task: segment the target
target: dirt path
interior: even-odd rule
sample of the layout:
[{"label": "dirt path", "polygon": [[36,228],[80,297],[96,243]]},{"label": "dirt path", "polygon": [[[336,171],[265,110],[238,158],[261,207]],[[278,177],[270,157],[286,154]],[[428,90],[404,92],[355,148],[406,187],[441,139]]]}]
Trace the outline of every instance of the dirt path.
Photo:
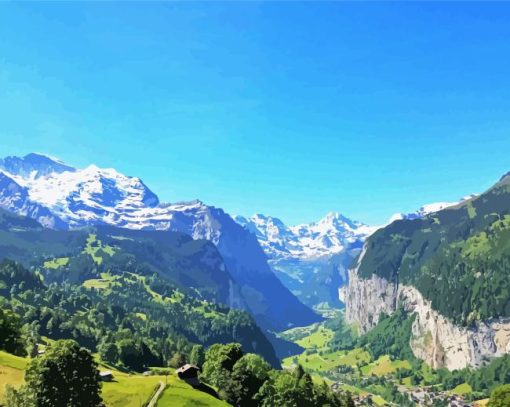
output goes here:
[{"label": "dirt path", "polygon": [[156,392],[150,401],[147,405],[147,407],[156,407],[157,400],[158,400],[165,388],[165,384],[162,382],[160,382],[158,390]]}]

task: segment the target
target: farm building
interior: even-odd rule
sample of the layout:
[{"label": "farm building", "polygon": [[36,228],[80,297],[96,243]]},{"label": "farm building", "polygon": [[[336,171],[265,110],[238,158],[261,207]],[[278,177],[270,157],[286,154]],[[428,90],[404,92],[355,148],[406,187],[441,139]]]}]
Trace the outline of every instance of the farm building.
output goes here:
[{"label": "farm building", "polygon": [[197,366],[189,364],[185,364],[176,370],[176,373],[179,378],[179,379],[183,380],[192,385],[198,385],[199,383],[198,374],[200,370],[201,369]]},{"label": "farm building", "polygon": [[113,379],[113,374],[111,371],[107,370],[108,371],[103,371],[99,373],[100,377],[100,380],[106,382],[111,382]]}]

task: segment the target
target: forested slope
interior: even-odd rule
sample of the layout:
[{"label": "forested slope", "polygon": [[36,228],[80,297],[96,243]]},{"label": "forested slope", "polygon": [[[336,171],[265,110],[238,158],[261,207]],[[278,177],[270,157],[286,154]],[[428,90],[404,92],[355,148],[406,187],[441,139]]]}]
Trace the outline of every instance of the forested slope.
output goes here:
[{"label": "forested slope", "polygon": [[377,231],[367,240],[364,253],[357,268],[358,276],[363,279],[371,278],[374,274],[392,282],[414,286],[431,302],[433,308],[459,324],[468,324],[473,321],[502,316],[510,316],[510,282],[508,271],[510,267],[510,176],[504,176],[498,183],[481,195],[456,206],[430,214],[421,219],[396,221],[384,228]]},{"label": "forested slope", "polygon": [[[22,317],[21,323],[31,325],[35,335],[43,335],[54,339],[71,338],[93,350],[106,343],[123,343],[132,347],[145,365],[149,354],[154,365],[163,364],[176,353],[188,354],[193,343],[208,345],[215,343],[240,342],[245,350],[263,355],[272,364],[278,367],[278,361],[268,340],[252,319],[246,312],[229,308],[225,303],[235,294],[236,284],[226,270],[221,257],[213,244],[202,240],[194,240],[182,233],[126,230],[109,227],[101,227],[70,231],[54,231],[43,228],[34,221],[2,211],[0,215],[0,257],[6,259],[0,266],[0,294],[4,308],[13,310]],[[142,369],[134,357],[132,367]]]}]

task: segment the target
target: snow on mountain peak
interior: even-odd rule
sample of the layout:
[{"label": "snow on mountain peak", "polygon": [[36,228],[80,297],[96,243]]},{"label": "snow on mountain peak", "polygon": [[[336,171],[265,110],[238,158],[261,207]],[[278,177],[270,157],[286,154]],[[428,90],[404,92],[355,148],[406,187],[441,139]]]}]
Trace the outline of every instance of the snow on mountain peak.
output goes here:
[{"label": "snow on mountain peak", "polygon": [[0,169],[27,192],[27,199],[45,207],[72,227],[92,222],[117,223],[122,216],[122,212],[131,212],[138,209],[156,207],[159,203],[159,199],[139,178],[126,176],[111,168],[100,168],[93,164],[83,169],[76,169],[65,164],[61,161],[42,154],[32,153],[22,157],[8,157],[0,161]]},{"label": "snow on mountain peak", "polygon": [[[13,210],[37,205],[60,220],[62,225],[71,228],[97,224],[107,224],[135,229],[179,230],[189,234],[196,238],[204,238],[218,243],[222,227],[214,217],[230,217],[222,211],[208,206],[198,200],[188,202],[160,203],[158,197],[137,177],[127,176],[112,168],[101,168],[94,164],[82,169],[67,167],[58,160],[54,160],[42,155],[33,154],[22,158],[12,156],[0,161],[0,171],[6,177],[0,183],[5,184],[5,197],[0,195],[0,206]],[[44,176],[33,176],[34,163],[42,160],[46,164]]]},{"label": "snow on mountain peak", "polygon": [[330,211],[332,212],[328,212],[321,220],[322,221],[333,221],[341,219],[348,219],[344,217],[343,216],[343,215],[338,212]]},{"label": "snow on mountain peak", "polygon": [[422,206],[417,210],[413,212],[407,213],[397,213],[391,216],[388,222],[388,224],[392,223],[393,221],[405,219],[409,220],[418,219],[423,217],[429,214],[434,213],[449,207],[455,206],[461,203],[476,197],[478,194],[471,194],[461,198],[457,201],[451,202],[438,202],[434,203],[426,204]]},{"label": "snow on mountain peak", "polygon": [[314,223],[302,224],[288,227],[278,218],[258,214],[248,218],[237,216],[236,221],[255,234],[266,253],[272,259],[295,258],[304,259],[315,259],[331,255],[340,252],[350,245],[363,241],[375,228],[353,221],[337,212],[329,212],[325,217]]},{"label": "snow on mountain peak", "polygon": [[348,230],[353,230],[359,228],[363,224],[352,220],[337,212],[330,212],[324,217],[314,224],[324,230],[335,230],[339,229]]}]

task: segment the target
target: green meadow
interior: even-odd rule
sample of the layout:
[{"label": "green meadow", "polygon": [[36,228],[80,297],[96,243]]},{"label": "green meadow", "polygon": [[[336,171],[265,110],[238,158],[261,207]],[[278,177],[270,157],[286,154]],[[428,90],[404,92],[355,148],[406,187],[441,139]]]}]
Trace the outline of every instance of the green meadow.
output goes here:
[{"label": "green meadow", "polygon": [[[103,382],[102,387],[102,397],[107,407],[140,407],[150,400],[160,383],[167,383],[167,386],[157,403],[157,407],[228,407],[228,404],[208,394],[195,389],[177,378],[172,371],[167,377],[162,375],[144,376],[120,371],[100,362],[100,370],[111,370],[114,377],[113,382]],[[18,387],[24,383],[24,372],[30,359],[15,356],[0,350],[0,403],[4,402],[5,390],[7,385]]]}]

